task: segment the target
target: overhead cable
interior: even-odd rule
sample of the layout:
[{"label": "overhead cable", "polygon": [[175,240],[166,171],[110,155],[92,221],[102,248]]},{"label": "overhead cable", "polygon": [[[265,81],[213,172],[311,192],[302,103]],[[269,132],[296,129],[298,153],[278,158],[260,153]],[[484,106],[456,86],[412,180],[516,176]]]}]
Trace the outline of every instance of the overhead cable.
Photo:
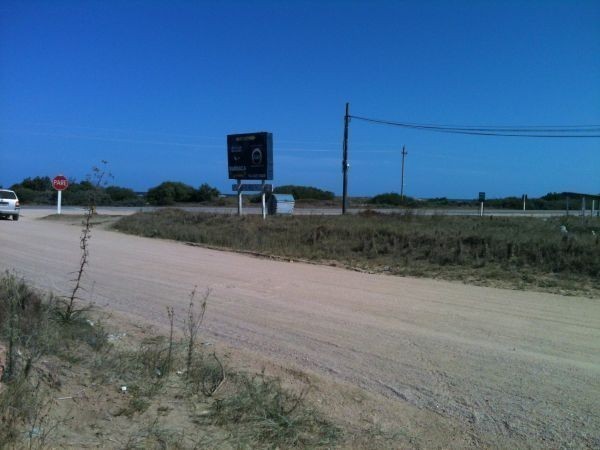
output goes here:
[{"label": "overhead cable", "polygon": [[443,133],[488,136],[521,137],[546,138],[600,138],[600,125],[577,125],[555,126],[522,126],[518,127],[502,126],[463,126],[420,124],[377,119],[351,115],[350,118],[373,123],[427,131],[431,131]]}]

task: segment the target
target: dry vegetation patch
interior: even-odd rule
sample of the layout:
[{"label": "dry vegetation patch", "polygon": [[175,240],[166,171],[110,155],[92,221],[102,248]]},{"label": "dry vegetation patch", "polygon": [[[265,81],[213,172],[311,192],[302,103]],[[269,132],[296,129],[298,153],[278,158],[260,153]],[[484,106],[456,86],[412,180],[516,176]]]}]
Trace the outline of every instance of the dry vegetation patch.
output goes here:
[{"label": "dry vegetation patch", "polygon": [[81,448],[85,447],[135,449],[242,448],[313,448],[334,446],[342,437],[341,430],[306,401],[304,389],[297,392],[283,386],[279,380],[261,373],[255,374],[238,371],[227,365],[214,349],[205,350],[198,333],[191,336],[172,327],[199,330],[208,294],[198,302],[191,296],[186,318],[180,321],[169,309],[171,332],[165,336],[145,329],[129,334],[107,328],[103,323],[101,311],[86,310],[67,322],[57,308],[65,307],[53,297],[39,293],[11,274],[0,277],[0,340],[4,369],[0,386],[0,448]]},{"label": "dry vegetation patch", "polygon": [[600,273],[600,220],[593,218],[564,217],[547,219],[531,218],[420,216],[409,214],[383,215],[372,212],[355,216],[313,216],[271,217],[265,221],[256,216],[229,216],[194,213],[173,209],[124,216],[114,225],[117,230],[142,236],[172,239],[220,248],[308,260],[323,263],[338,263],[348,267],[400,275],[421,276],[463,281],[476,284],[594,296],[600,295],[597,280]]}]

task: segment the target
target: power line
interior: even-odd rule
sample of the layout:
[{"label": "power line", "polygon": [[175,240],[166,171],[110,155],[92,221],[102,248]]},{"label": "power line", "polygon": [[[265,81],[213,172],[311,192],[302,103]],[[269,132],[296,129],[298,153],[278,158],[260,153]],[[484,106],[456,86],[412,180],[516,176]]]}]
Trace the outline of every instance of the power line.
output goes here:
[{"label": "power line", "polygon": [[466,126],[460,127],[448,125],[437,125],[409,123],[369,118],[365,117],[352,115],[350,118],[360,120],[367,122],[413,129],[438,132],[443,133],[488,136],[519,137],[548,138],[599,138],[600,134],[588,134],[600,132],[600,126],[596,125],[588,126],[575,125],[559,126],[542,126],[516,127],[510,128],[506,126],[485,127],[471,126]]}]

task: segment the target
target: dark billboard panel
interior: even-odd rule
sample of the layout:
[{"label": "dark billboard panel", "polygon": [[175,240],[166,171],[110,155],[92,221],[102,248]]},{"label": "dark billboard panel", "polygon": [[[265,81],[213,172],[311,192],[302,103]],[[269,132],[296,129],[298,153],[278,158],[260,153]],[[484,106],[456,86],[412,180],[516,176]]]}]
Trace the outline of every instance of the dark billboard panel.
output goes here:
[{"label": "dark billboard panel", "polygon": [[264,132],[253,133],[227,135],[228,172],[230,179],[249,180],[273,180],[273,145],[272,133]]}]

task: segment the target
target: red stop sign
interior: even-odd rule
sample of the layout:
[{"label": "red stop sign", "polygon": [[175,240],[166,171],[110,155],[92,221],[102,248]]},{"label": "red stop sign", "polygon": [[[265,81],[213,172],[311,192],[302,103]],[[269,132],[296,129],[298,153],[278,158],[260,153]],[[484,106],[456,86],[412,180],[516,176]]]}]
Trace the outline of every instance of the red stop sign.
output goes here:
[{"label": "red stop sign", "polygon": [[61,191],[67,189],[69,183],[66,177],[62,175],[57,175],[59,176],[54,177],[52,181],[52,184],[55,190]]}]

